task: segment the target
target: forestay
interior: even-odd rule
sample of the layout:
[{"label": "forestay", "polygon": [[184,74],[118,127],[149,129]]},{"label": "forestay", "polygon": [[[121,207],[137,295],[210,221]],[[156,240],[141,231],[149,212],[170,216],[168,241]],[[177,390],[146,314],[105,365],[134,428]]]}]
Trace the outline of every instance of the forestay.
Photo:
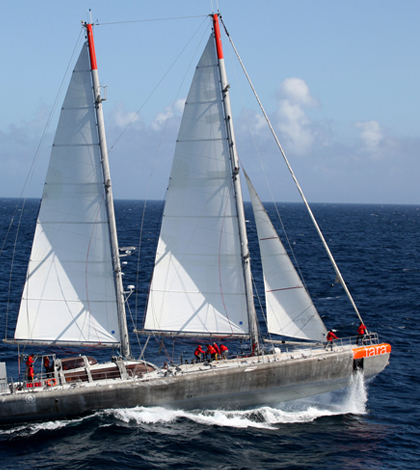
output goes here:
[{"label": "forestay", "polygon": [[144,326],[144,330],[180,334],[211,335],[243,335],[248,333],[248,322],[240,244],[226,129],[221,96],[219,73],[215,51],[214,38],[210,37],[196,70],[186,103],[178,137],[170,179]]},{"label": "forestay", "polygon": [[72,76],[62,109],[55,137],[40,209],[15,335],[16,340],[102,344],[119,342],[117,307],[110,246],[108,219],[105,203],[104,185],[100,154],[88,52],[86,44],[84,45]]},{"label": "forestay", "polygon": [[258,235],[264,279],[266,302],[267,328],[270,333],[294,338],[324,341],[327,331],[316,309],[292,263],[254,188],[247,175],[245,175],[251,199]]}]

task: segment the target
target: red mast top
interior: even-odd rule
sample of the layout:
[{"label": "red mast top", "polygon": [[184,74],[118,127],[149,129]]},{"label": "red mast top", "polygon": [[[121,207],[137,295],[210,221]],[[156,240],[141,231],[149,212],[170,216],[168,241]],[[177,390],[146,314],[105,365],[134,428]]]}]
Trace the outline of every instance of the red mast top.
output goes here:
[{"label": "red mast top", "polygon": [[213,14],[213,21],[215,37],[217,51],[218,59],[220,60],[224,58],[223,55],[223,51],[222,46],[220,29],[219,25],[218,16],[217,14]]},{"label": "red mast top", "polygon": [[97,68],[96,56],[94,44],[93,33],[92,24],[87,24],[86,26],[87,30],[88,42],[90,56],[91,66],[92,70],[96,70]]}]

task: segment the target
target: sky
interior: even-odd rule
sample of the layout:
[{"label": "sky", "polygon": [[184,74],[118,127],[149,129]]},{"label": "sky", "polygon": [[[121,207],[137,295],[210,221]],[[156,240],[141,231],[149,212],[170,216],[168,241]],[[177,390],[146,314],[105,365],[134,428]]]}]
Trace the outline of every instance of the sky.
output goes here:
[{"label": "sky", "polygon": [[[53,109],[60,108],[74,60],[80,49],[81,21],[88,21],[88,9],[92,10],[100,82],[108,87],[104,110],[114,195],[118,199],[163,199],[166,187],[183,106],[197,61],[210,33],[209,13],[220,8],[223,19],[309,202],[346,203],[419,204],[420,146],[419,40],[420,4],[419,0],[354,0],[350,2],[331,0],[212,0],[127,0],[118,2],[105,0],[42,1],[2,2],[3,23],[0,32],[0,51],[3,67],[0,77],[1,102],[0,125],[0,197],[41,197],[58,113],[50,117]],[[223,38],[239,157],[263,201],[295,202],[301,200],[297,192],[225,36]]]}]

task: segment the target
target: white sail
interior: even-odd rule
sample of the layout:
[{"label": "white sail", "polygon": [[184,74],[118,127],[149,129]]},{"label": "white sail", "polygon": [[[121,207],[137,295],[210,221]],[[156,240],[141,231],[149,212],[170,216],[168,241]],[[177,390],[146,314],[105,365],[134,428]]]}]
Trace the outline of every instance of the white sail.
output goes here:
[{"label": "white sail", "polygon": [[210,37],[196,70],[187,100],[178,137],[170,178],[144,327],[146,331],[160,331],[181,334],[214,335],[243,335],[248,333],[247,311],[237,216],[234,197],[227,136],[221,96],[219,73],[213,37]]},{"label": "white sail", "polygon": [[111,255],[108,220],[105,202],[105,194],[88,52],[88,46],[84,45],[73,73],[63,105],[55,137],[40,209],[15,335],[16,340],[72,343],[117,344],[119,340],[116,297]]},{"label": "white sail", "polygon": [[316,309],[292,263],[254,188],[247,175],[245,174],[251,199],[258,234],[263,271],[266,301],[267,329],[273,334],[296,338],[323,341],[327,332],[325,327]]}]

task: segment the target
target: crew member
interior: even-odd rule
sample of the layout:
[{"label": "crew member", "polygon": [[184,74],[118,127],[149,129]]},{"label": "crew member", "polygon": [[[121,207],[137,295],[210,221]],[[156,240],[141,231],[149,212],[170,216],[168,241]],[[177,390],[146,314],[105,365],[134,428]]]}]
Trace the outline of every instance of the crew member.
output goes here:
[{"label": "crew member", "polygon": [[[34,363],[34,355],[32,354],[30,355],[29,355],[25,363],[26,365],[26,369],[25,374],[27,375],[28,379],[28,380],[32,380],[32,379],[34,375],[34,371],[33,367]],[[32,378],[30,378],[30,370],[32,367]]]},{"label": "crew member", "polygon": [[44,356],[43,364],[46,372],[48,378],[50,371],[50,361],[48,357],[49,356]]},{"label": "crew member", "polygon": [[224,359],[226,359],[228,352],[228,348],[223,344],[221,344],[219,348],[220,350],[221,357]]},{"label": "crew member", "polygon": [[213,344],[213,347],[215,351],[215,358],[216,362],[218,359],[219,354],[220,356],[220,350],[217,344],[216,343],[215,341]]},{"label": "crew member", "polygon": [[209,359],[213,360],[216,354],[216,352],[213,346],[209,344],[208,343],[206,352],[207,358],[208,359]]},{"label": "crew member", "polygon": [[28,368],[27,377],[29,382],[33,382],[34,378],[34,369],[32,365],[28,366]]},{"label": "crew member", "polygon": [[26,366],[29,367],[33,366],[34,362],[34,356],[35,355],[31,354],[26,361]]},{"label": "crew member", "polygon": [[201,345],[199,345],[194,352],[194,355],[197,362],[201,362],[202,358],[204,357],[205,351],[203,350]]},{"label": "crew member", "polygon": [[334,339],[338,339],[338,337],[334,334],[333,330],[330,329],[327,335],[327,343],[325,347],[325,349],[329,346],[331,347],[331,351],[333,348],[333,341]]},{"label": "crew member", "polygon": [[357,330],[358,335],[356,343],[357,345],[359,344],[359,340],[361,340],[361,344],[363,344],[364,335],[366,334],[366,327],[363,323],[362,321],[361,321],[359,326]]}]

